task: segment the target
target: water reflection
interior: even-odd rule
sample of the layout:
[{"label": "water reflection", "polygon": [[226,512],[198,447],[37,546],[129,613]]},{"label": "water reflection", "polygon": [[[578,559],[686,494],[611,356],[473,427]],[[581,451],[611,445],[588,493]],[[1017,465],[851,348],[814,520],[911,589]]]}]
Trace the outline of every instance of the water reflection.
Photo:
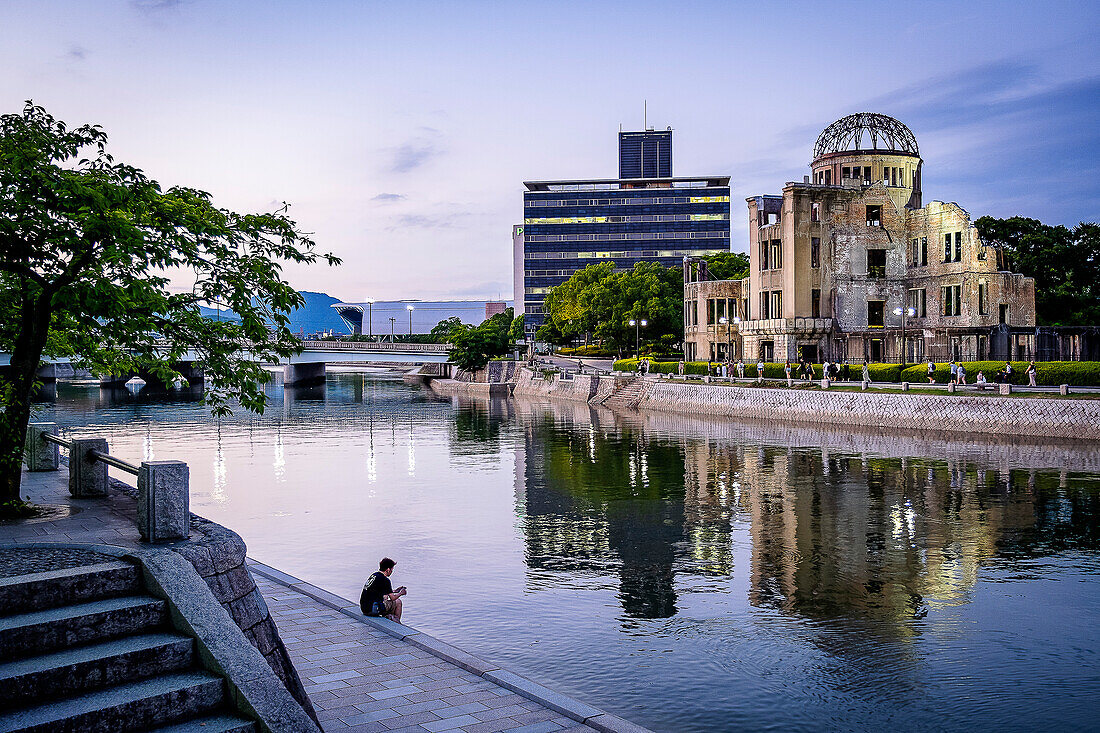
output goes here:
[{"label": "water reflection", "polygon": [[1086,727],[1100,676],[1094,608],[1100,601],[1100,452],[1090,445],[922,434],[905,435],[672,415],[623,415],[581,404],[528,400],[442,399],[388,377],[332,374],[323,389],[292,390],[269,384],[271,407],[263,417],[240,412],[216,422],[194,401],[61,386],[42,418],[107,436],[120,455],[180,458],[192,465],[192,506],[243,533],[253,555],[348,597],[355,597],[370,563],[383,553],[400,558],[403,582],[416,589],[415,626],[658,730],[804,729],[918,730],[969,727]]}]

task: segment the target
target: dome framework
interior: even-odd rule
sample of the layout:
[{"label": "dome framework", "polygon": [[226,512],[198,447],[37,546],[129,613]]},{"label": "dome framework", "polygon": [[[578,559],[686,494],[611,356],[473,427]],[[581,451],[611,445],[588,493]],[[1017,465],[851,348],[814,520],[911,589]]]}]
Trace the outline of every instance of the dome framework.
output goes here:
[{"label": "dome framework", "polygon": [[[865,112],[849,115],[830,124],[819,136],[814,147],[813,156],[815,160],[827,155],[843,152],[879,150],[919,156],[919,150],[914,135],[908,127],[899,121],[886,115]],[[864,145],[865,141],[869,141],[870,145]]]}]

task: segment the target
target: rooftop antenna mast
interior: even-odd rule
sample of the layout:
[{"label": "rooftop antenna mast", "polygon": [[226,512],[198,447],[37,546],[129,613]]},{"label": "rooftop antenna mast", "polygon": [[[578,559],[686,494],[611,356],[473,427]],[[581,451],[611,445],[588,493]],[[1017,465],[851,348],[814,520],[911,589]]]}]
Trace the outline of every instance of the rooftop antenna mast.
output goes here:
[{"label": "rooftop antenna mast", "polygon": [[643,99],[643,131],[647,130],[647,100]]}]

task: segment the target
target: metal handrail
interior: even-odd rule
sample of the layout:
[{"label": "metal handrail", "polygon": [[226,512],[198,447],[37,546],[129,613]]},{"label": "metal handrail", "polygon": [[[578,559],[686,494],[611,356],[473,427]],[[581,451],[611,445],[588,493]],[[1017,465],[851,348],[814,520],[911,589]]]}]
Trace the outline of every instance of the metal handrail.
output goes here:
[{"label": "metal handrail", "polygon": [[42,438],[47,442],[55,444],[68,450],[72,449],[72,443],[52,434],[47,433],[43,433]]},{"label": "metal handrail", "polygon": [[[94,460],[119,469],[136,476],[140,472],[138,467],[126,461],[97,450],[92,450],[87,453]],[[48,433],[42,433],[42,439],[47,442],[52,443],[68,450],[72,451],[72,442],[65,440],[59,436]]]},{"label": "metal handrail", "polygon": [[136,476],[139,472],[139,468],[130,463],[118,458],[96,450],[92,450],[88,453],[93,458],[105,464],[119,469]]}]

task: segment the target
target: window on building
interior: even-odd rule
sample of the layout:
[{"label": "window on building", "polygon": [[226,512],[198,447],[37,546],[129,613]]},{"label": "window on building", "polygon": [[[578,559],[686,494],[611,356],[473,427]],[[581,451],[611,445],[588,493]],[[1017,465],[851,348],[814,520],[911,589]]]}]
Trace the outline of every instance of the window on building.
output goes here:
[{"label": "window on building", "polygon": [[872,166],[863,166],[864,175],[864,179],[866,184],[870,184],[872,177]]},{"label": "window on building", "polygon": [[927,237],[921,237],[921,266],[927,266],[928,262],[928,254]]},{"label": "window on building", "polygon": [[820,204],[817,202],[811,202],[811,222],[820,222]]},{"label": "window on building", "polygon": [[891,185],[895,187],[898,185],[898,178],[899,170],[896,166],[890,170],[892,170],[891,181]]},{"label": "window on building", "polygon": [[882,207],[879,205],[868,205],[866,208],[866,222],[867,226],[881,226],[881,211]]},{"label": "window on building", "polygon": [[999,309],[999,324],[1009,324],[1009,304],[1000,304]]},{"label": "window on building", "polygon": [[944,233],[944,262],[950,262],[952,258],[951,235],[950,233]]},{"label": "window on building", "polygon": [[769,294],[766,292],[760,292],[760,313],[759,317],[762,319],[766,319],[770,318],[769,301]]},{"label": "window on building", "polygon": [[812,268],[816,268],[820,267],[820,238],[816,237],[811,237],[810,259]]},{"label": "window on building", "polygon": [[926,301],[926,290],[922,289],[910,289],[908,292],[908,300],[907,307],[913,309],[914,313],[914,317],[918,317],[923,318],[927,316]]},{"label": "window on building", "polygon": [[886,249],[870,249],[867,251],[868,273],[868,277],[881,279],[886,277]]},{"label": "window on building", "polygon": [[707,306],[706,323],[708,326],[716,324],[715,307],[716,301],[713,299],[707,299]]},{"label": "window on building", "polygon": [[980,315],[988,315],[988,287],[986,281],[979,281],[978,288],[978,311]]},{"label": "window on building", "polygon": [[852,177],[851,167],[842,167],[842,178],[847,179]]},{"label": "window on building", "polygon": [[881,362],[883,357],[883,339],[871,339],[868,344],[869,348],[869,361],[874,362]]},{"label": "window on building", "polygon": [[919,246],[919,238],[915,238],[911,240],[911,262],[913,267],[919,266],[920,251]]},{"label": "window on building", "polygon": [[769,260],[769,245],[766,240],[760,243],[760,270],[766,270],[770,269]]},{"label": "window on building", "polygon": [[716,314],[717,318],[716,320],[720,323],[722,318],[727,318],[727,299],[723,299],[716,300],[717,310]]},{"label": "window on building", "polygon": [[962,232],[954,232],[954,261],[957,262],[961,261],[962,245]]},{"label": "window on building", "polygon": [[885,301],[877,300],[870,300],[867,302],[868,314],[868,328],[884,328]]},{"label": "window on building", "polygon": [[771,240],[771,261],[772,269],[782,269],[782,244],[781,240]]},{"label": "window on building", "polygon": [[782,301],[782,291],[772,291],[771,294],[770,309],[772,318],[783,318]]},{"label": "window on building", "polygon": [[692,301],[692,311],[691,326],[698,326],[698,301]]},{"label": "window on building", "polygon": [[890,186],[890,171],[891,171],[890,167],[883,167],[883,178],[882,178],[884,186]]},{"label": "window on building", "polygon": [[976,256],[977,260],[982,261],[986,260],[986,251],[987,247],[983,244],[979,243],[977,250]]},{"label": "window on building", "polygon": [[818,289],[813,289],[811,292],[811,317],[816,319],[821,317],[820,308],[821,291]]},{"label": "window on building", "polygon": [[831,170],[826,170],[824,174],[824,181],[825,185],[832,185],[831,176]]},{"label": "window on building", "polygon": [[961,315],[961,285],[944,286],[941,290],[942,300],[942,316],[956,316]]}]

